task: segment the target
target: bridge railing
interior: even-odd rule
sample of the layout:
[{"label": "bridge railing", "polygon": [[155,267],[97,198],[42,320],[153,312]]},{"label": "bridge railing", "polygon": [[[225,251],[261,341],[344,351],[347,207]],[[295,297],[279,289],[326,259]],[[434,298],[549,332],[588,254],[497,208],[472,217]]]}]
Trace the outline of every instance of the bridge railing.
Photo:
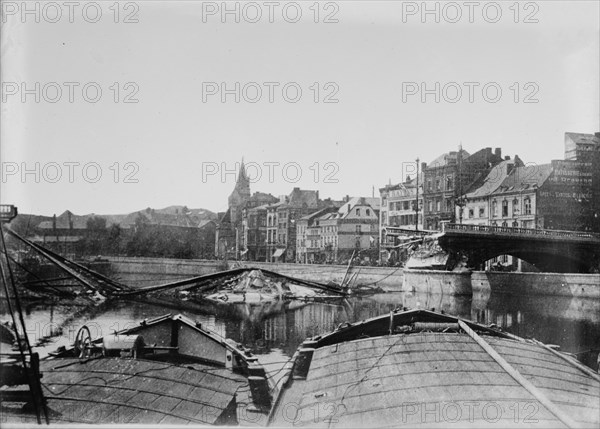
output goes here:
[{"label": "bridge railing", "polygon": [[600,235],[593,233],[577,231],[554,230],[542,229],[537,229],[517,227],[478,225],[464,224],[446,223],[443,228],[443,231],[466,231],[473,232],[496,233],[510,234],[522,236],[527,235],[552,237],[561,238],[567,237],[585,239],[600,239]]}]

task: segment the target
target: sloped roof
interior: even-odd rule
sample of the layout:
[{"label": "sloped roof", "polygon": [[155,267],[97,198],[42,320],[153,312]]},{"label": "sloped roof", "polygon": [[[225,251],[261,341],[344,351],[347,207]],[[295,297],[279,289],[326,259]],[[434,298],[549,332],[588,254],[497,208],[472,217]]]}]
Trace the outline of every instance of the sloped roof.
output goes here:
[{"label": "sloped roof", "polygon": [[335,215],[337,210],[336,207],[325,207],[319,210],[318,210],[300,218],[299,217],[299,221],[309,221],[316,219],[329,218],[331,214]]},{"label": "sloped roof", "polygon": [[483,197],[489,195],[498,189],[503,183],[508,176],[507,172],[510,165],[514,165],[515,161],[513,160],[505,160],[495,166],[486,177],[482,185],[473,191],[466,194],[466,198],[474,198]]},{"label": "sloped roof", "polygon": [[337,211],[341,214],[347,214],[351,210],[357,205],[368,205],[375,210],[380,210],[380,199],[375,197],[353,197]]},{"label": "sloped roof", "polygon": [[[242,376],[203,364],[180,366],[162,362],[139,359],[105,358],[83,363],[77,358],[40,361],[40,368],[44,374],[42,383],[45,388],[44,395],[53,414],[51,418],[52,423],[110,423],[123,424],[123,417],[130,424],[170,423],[203,425],[218,423],[234,402],[236,391],[246,382]],[[100,416],[105,416],[99,421]]]},{"label": "sloped roof", "polygon": [[542,164],[538,165],[532,165],[515,168],[510,175],[505,178],[500,187],[493,193],[498,194],[509,192],[520,191],[532,188],[533,187],[541,187],[549,177],[553,170],[551,164]]},{"label": "sloped roof", "polygon": [[600,138],[598,135],[592,134],[580,133],[566,132],[564,136],[570,138],[573,142],[577,143],[592,144],[600,144]]},{"label": "sloped roof", "polygon": [[[400,425],[408,427],[421,427],[448,426],[448,420],[443,424],[436,424],[435,413],[427,418],[424,410],[439,410],[439,404],[449,403],[464,404],[469,402],[486,404],[518,399],[535,405],[536,415],[542,426],[559,426],[563,423],[535,398],[474,340],[465,334],[442,334],[435,332],[422,332],[408,335],[390,335],[343,342],[317,348],[314,352],[306,380],[293,380],[289,392],[296,402],[296,414],[286,418],[293,419],[300,426],[339,428],[352,427],[396,427]],[[487,336],[485,340],[511,367],[515,368],[563,412],[576,420],[578,426],[598,426],[598,382],[540,345]],[[489,423],[488,415],[480,409],[467,416],[465,408],[452,415],[452,426],[488,427]],[[309,410],[326,404],[339,411],[332,420],[331,415],[314,416]],[[514,415],[497,413],[499,427],[515,426]],[[275,426],[282,426],[284,413],[279,409],[272,413],[276,416]],[[411,413],[407,412],[406,404],[411,404]]]}]

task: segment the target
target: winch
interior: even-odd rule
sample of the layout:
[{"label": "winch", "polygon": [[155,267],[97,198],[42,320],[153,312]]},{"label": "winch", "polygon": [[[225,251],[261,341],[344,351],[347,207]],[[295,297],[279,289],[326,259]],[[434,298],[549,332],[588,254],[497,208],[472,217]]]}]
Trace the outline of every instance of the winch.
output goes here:
[{"label": "winch", "polygon": [[104,356],[110,356],[131,357],[136,358],[143,350],[145,345],[143,337],[139,335],[122,335],[114,334],[116,335],[104,337],[102,347]]}]

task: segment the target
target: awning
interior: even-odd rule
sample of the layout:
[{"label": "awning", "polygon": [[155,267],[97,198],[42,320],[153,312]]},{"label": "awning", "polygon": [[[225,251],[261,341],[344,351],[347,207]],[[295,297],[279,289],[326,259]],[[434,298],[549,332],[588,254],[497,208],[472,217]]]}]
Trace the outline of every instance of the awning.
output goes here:
[{"label": "awning", "polygon": [[273,257],[277,257],[275,258],[282,256],[286,249],[276,249],[274,253],[273,252]]}]

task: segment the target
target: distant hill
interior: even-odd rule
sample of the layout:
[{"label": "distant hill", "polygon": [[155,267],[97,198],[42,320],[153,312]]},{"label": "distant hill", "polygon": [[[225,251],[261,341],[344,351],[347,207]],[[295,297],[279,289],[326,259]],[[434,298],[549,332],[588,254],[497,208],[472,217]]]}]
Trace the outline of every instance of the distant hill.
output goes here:
[{"label": "distant hill", "polygon": [[41,223],[45,221],[51,221],[53,217],[47,216],[28,214],[23,214],[19,213],[16,218],[11,221],[9,225],[10,225],[11,229],[21,235],[27,235],[31,232]]},{"label": "distant hill", "polygon": [[[148,208],[125,214],[98,214],[92,213],[84,215],[77,215],[67,210],[56,217],[56,228],[68,229],[70,224],[75,229],[85,229],[89,218],[100,217],[106,219],[107,226],[117,224],[124,228],[128,228],[135,224],[137,217],[143,217],[146,223],[172,226],[195,227],[201,226],[210,221],[216,221],[217,214],[207,209],[197,208],[190,209],[183,205],[175,205],[159,209]],[[20,234],[27,235],[37,228],[46,229],[52,229],[54,220],[52,216],[46,216],[31,214],[19,214],[11,223],[11,228]]]}]

